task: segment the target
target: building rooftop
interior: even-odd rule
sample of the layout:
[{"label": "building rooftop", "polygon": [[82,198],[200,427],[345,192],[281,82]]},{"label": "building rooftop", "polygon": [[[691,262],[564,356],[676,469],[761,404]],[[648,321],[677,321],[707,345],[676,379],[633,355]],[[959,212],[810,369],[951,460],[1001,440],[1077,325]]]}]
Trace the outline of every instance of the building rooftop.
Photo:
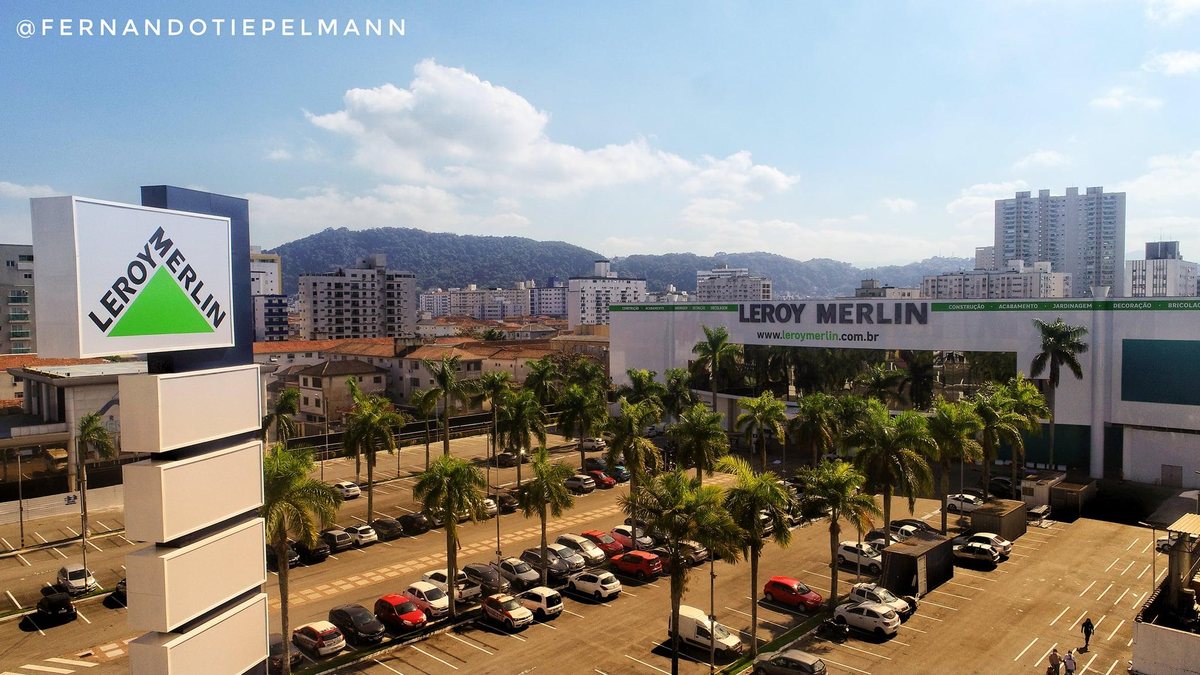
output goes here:
[{"label": "building rooftop", "polygon": [[31,377],[41,376],[47,379],[63,379],[97,377],[114,377],[118,375],[143,373],[147,372],[147,363],[143,361],[133,361],[111,362],[99,361],[101,362],[77,362],[71,365],[41,365],[27,366],[21,369],[24,376]]},{"label": "building rooftop", "polygon": [[387,372],[383,369],[356,359],[345,359],[347,360],[327,361],[305,368],[298,373],[302,375],[324,377],[334,377],[343,375],[364,374],[380,372]]}]

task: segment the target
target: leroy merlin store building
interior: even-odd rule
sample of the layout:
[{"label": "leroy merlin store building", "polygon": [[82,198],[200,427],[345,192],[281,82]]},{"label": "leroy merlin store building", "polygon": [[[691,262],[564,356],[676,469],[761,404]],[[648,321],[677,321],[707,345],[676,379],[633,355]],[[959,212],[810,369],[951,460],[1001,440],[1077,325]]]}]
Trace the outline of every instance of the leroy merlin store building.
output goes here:
[{"label": "leroy merlin store building", "polygon": [[[704,337],[702,327],[724,326],[737,344],[820,348],[941,350],[1015,352],[1019,371],[1027,373],[1042,343],[1034,318],[1049,322],[1059,319],[1087,329],[1088,352],[1081,355],[1082,380],[1064,371],[1058,391],[1055,462],[1088,472],[1093,478],[1108,477],[1176,487],[1200,487],[1200,324],[1200,299],[1140,300],[1135,299],[1040,301],[960,301],[808,299],[799,301],[731,304],[640,304],[611,306],[610,364],[614,379],[621,384],[627,369],[640,368],[661,372],[672,367],[685,367],[695,358],[691,348]],[[1046,461],[1045,441],[1033,440],[1026,455],[1030,462]]]}]

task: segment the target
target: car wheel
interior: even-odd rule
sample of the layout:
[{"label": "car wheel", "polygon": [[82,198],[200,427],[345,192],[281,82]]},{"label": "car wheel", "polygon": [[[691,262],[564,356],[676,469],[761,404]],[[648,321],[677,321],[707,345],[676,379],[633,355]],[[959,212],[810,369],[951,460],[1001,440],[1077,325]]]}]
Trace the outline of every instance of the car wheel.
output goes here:
[{"label": "car wheel", "polygon": [[877,627],[874,631],[875,636],[881,639],[885,637],[885,633],[882,629]]},{"label": "car wheel", "polygon": [[765,599],[769,602],[775,602],[775,598],[771,592],[766,592],[765,595]]},{"label": "car wheel", "polygon": [[578,590],[574,582],[572,582],[568,584],[568,590],[572,591],[576,591]]},{"label": "car wheel", "polygon": [[603,597],[600,591],[596,591],[592,594],[597,602],[601,602],[603,599]]},{"label": "car wheel", "polygon": [[510,619],[505,622],[506,626],[509,631],[513,631],[515,630],[515,626],[512,620]]},{"label": "car wheel", "polygon": [[766,671],[761,668],[756,667],[753,672],[753,675],[766,675]]},{"label": "car wheel", "polygon": [[836,618],[835,616],[835,623],[839,624],[840,625],[845,625],[846,621],[845,617],[841,616],[837,616]]},{"label": "car wheel", "polygon": [[540,608],[535,613],[536,618],[541,621],[545,621],[547,617],[546,613]]},{"label": "car wheel", "polygon": [[846,564],[846,560],[844,556],[840,554],[837,557],[837,561],[839,565],[844,565]]},{"label": "car wheel", "polygon": [[644,571],[639,570],[636,574],[636,578],[640,581],[645,581],[646,579],[646,575]]},{"label": "car wheel", "polygon": [[956,505],[952,504],[951,504],[947,506],[947,510],[952,513],[957,513],[959,509]]},{"label": "car wheel", "polygon": [[872,575],[878,575],[881,570],[880,566],[876,564],[871,564],[869,570]]}]

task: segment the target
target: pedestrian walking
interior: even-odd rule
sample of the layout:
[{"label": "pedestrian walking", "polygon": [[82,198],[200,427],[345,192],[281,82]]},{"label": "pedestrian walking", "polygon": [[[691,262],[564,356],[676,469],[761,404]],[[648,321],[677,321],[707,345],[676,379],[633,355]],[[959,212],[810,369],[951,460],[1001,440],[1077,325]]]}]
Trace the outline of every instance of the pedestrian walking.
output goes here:
[{"label": "pedestrian walking", "polygon": [[1073,654],[1073,650],[1069,650],[1063,657],[1063,663],[1066,675],[1074,675],[1076,671],[1077,665]]},{"label": "pedestrian walking", "polygon": [[1053,648],[1049,655],[1049,667],[1048,672],[1051,672],[1055,675],[1059,674],[1062,662],[1062,659],[1058,652],[1057,648]]},{"label": "pedestrian walking", "polygon": [[1083,623],[1081,628],[1085,639],[1085,645],[1081,651],[1085,652],[1089,650],[1090,640],[1095,630],[1094,625],[1088,616]]}]

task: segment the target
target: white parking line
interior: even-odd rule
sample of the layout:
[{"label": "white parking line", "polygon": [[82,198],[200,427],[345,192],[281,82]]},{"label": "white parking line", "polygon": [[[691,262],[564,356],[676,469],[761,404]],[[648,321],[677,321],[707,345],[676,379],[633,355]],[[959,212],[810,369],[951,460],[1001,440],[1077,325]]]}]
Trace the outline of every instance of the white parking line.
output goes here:
[{"label": "white parking line", "polygon": [[460,669],[456,666],[427,652],[419,647],[415,645],[410,645],[412,649],[453,669],[457,671]]},{"label": "white parking line", "polygon": [[947,581],[947,583],[965,587],[970,588],[974,590],[981,590],[980,588],[971,585],[953,581]]},{"label": "white parking line", "polygon": [[[958,609],[956,608],[944,605],[931,601],[927,599],[920,600],[920,605],[929,605],[945,609],[952,611],[958,611]],[[932,617],[925,617],[928,618],[934,618]]]},{"label": "white parking line", "polygon": [[1094,579],[1084,590],[1079,593],[1078,597],[1081,597],[1093,587],[1097,582]]},{"label": "white parking line", "polygon": [[[56,548],[51,546],[50,550],[62,557],[64,559],[68,559],[68,557]],[[44,544],[48,543],[46,539],[39,534],[41,533],[33,532],[34,536],[36,537]]]},{"label": "white parking line", "polygon": [[903,642],[893,637],[889,642],[889,644],[897,644],[902,646],[911,647],[911,644]]},{"label": "white parking line", "polygon": [[26,664],[19,667],[28,670],[52,673],[64,675],[74,672],[73,670],[68,669],[36,665]]},{"label": "white parking line", "polygon": [[621,593],[623,595],[627,595],[631,597],[638,597],[638,596],[622,588]]},{"label": "white parking line", "polygon": [[1110,583],[1108,587],[1103,591],[1097,599],[1097,601],[1101,600],[1107,593],[1115,584],[1114,583]]},{"label": "white parking line", "polygon": [[494,653],[477,645],[472,642],[469,642],[451,633],[446,633],[449,637],[461,643],[473,648],[486,654],[490,656],[494,655]]},{"label": "white parking line", "polygon": [[1079,670],[1080,675],[1090,669],[1091,664],[1098,658],[1098,654],[1093,654],[1092,658]]},{"label": "white parking line", "polygon": [[1139,538],[1135,538],[1130,544],[1127,548],[1126,551],[1130,550],[1139,540]]},{"label": "white parking line", "polygon": [[1114,603],[1115,604],[1119,604],[1121,600],[1126,596],[1124,595],[1131,593],[1131,589],[1127,588],[1118,598]]},{"label": "white parking line", "polygon": [[[66,530],[68,530],[73,536],[78,537],[79,533],[72,528],[68,526],[64,526]],[[97,546],[90,540],[87,543],[98,551],[102,551],[104,550]]]},{"label": "white parking line", "polygon": [[[789,627],[759,617],[759,621],[763,623],[783,629],[787,629]],[[749,613],[726,606],[725,609],[748,617],[752,616]]]},{"label": "white parking line", "polygon": [[1062,617],[1069,608],[1069,606],[1065,606],[1058,616],[1057,614],[1055,619],[1051,621],[1049,625],[1052,626]]},{"label": "white parking line", "polygon": [[926,633],[928,632],[920,629],[914,628],[905,624],[901,624],[900,628],[904,628],[905,629],[910,630],[921,633]]},{"label": "white parking line", "polygon": [[1057,643],[1054,643],[1051,647],[1047,649],[1045,653],[1034,662],[1036,666],[1036,664],[1041,664],[1047,657],[1051,651],[1057,647]]},{"label": "white parking line", "polygon": [[1133,598],[1132,605],[1133,607],[1137,607],[1138,604],[1140,604],[1142,598],[1144,598],[1146,594],[1144,591],[1140,595],[1136,593],[1132,594],[1130,598]]},{"label": "white parking line", "polygon": [[1147,564],[1143,571],[1138,575],[1137,579],[1141,579],[1151,568],[1151,564]]},{"label": "white parking line", "polygon": [[534,619],[533,624],[542,626],[554,630],[558,630],[557,628],[549,623],[544,621],[541,621]]},{"label": "white parking line", "polygon": [[357,520],[361,523],[365,524],[368,522],[367,521],[359,517],[355,516],[350,516],[354,519]]},{"label": "white parking line", "polygon": [[18,610],[23,609],[22,605],[17,601],[10,591],[6,590],[5,592]]},{"label": "white parking line", "polygon": [[1098,629],[1098,628],[1106,617],[1107,617],[1107,615],[1103,615],[1099,620],[1095,622],[1093,629],[1094,630]]},{"label": "white parking line", "polygon": [[32,613],[26,617],[35,628],[42,636],[46,635],[36,623],[34,619]]},{"label": "white parking line", "polygon": [[822,660],[829,664],[832,664],[838,667],[843,668],[867,675],[871,675],[870,671],[867,671],[851,666],[834,661],[828,657],[822,656]]},{"label": "white parking line", "polygon": [[563,611],[568,614],[570,614],[579,618],[584,618],[584,616],[580,614],[567,610],[564,609]]},{"label": "white parking line", "polygon": [[99,663],[81,661],[54,657],[56,658],[48,658],[44,661],[65,665],[88,668],[97,666]]},{"label": "white parking line", "polygon": [[1147,543],[1147,545],[1140,551],[1144,554],[1154,543],[1153,539]]},{"label": "white parking line", "polygon": [[92,622],[77,609],[76,612],[77,616],[82,619],[88,624],[90,625]]},{"label": "white parking line", "polygon": [[669,671],[664,670],[653,665],[640,660],[629,655],[625,655],[626,658],[657,671],[666,675],[670,675]]},{"label": "white parking line", "polygon": [[947,591],[944,591],[940,589],[936,589],[931,592],[936,592],[953,597],[964,600],[971,600],[971,598],[964,596],[954,594]]},{"label": "white parking line", "polygon": [[998,580],[995,579],[976,574],[970,573],[963,570],[955,570],[955,576],[960,575],[971,578],[989,582],[995,582]]},{"label": "white parking line", "polygon": [[834,643],[830,643],[834,646],[854,650],[878,658],[880,658],[891,661],[891,658],[883,655],[874,653],[869,651],[846,644]]},{"label": "white parking line", "polygon": [[1113,566],[1114,566],[1119,563],[1117,562],[1121,559],[1117,558],[1104,570],[1105,573],[1109,572]]},{"label": "white parking line", "polygon": [[1073,630],[1076,625],[1083,619],[1086,614],[1086,610],[1081,613],[1077,619],[1072,623],[1068,629],[1068,631]]},{"label": "white parking line", "polygon": [[1105,675],[1109,675],[1117,665],[1119,661],[1118,660],[1114,660],[1114,662],[1110,665],[1109,669],[1105,672]]},{"label": "white parking line", "polygon": [[398,675],[404,675],[400,671],[396,670],[376,659],[372,658],[371,660],[377,664],[394,673]]},{"label": "white parking line", "polygon": [[1122,619],[1110,634],[1106,640],[1111,640],[1125,623],[1125,619]]},{"label": "white parking line", "polygon": [[1034,638],[1015,658],[1014,656],[1013,662],[1020,660],[1023,655],[1037,642],[1038,638]]},{"label": "white parking line", "polygon": [[1136,561],[1130,561],[1129,565],[1121,572],[1121,576],[1122,576],[1132,568]]},{"label": "white parking line", "polygon": [[94,522],[102,527],[106,530],[110,530],[115,529],[102,522],[97,520],[92,521]]}]

